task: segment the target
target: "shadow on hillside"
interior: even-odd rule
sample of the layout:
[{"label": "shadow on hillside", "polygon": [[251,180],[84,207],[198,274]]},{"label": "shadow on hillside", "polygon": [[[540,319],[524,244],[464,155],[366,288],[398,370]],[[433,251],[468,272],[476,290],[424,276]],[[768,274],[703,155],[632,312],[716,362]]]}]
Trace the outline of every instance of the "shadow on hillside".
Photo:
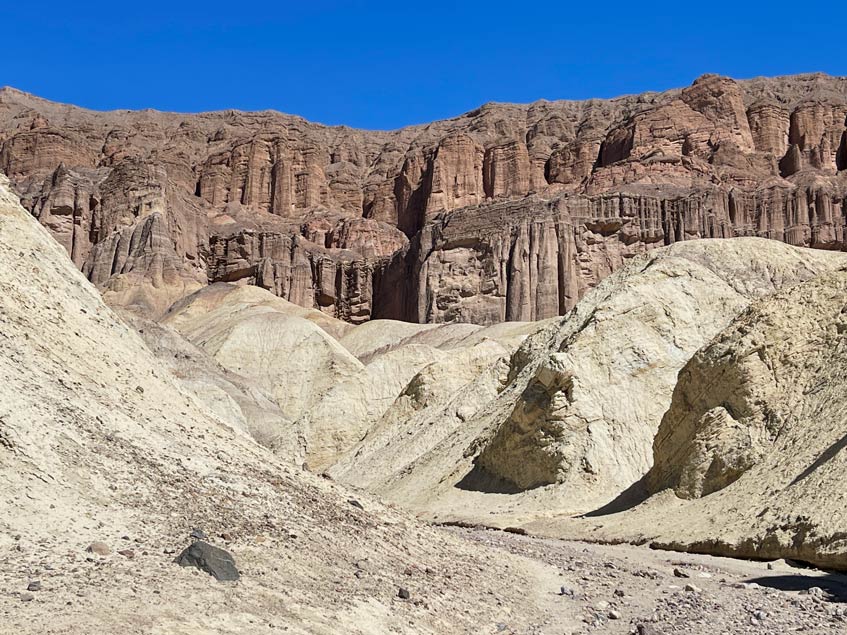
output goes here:
[{"label": "shadow on hillside", "polygon": [[516,494],[525,491],[510,481],[492,474],[476,463],[472,470],[461,479],[455,486],[456,488],[467,491],[475,491],[485,493]]},{"label": "shadow on hillside", "polygon": [[798,476],[792,481],[791,485],[794,485],[807,477],[817,469],[832,459],[842,451],[847,445],[847,434],[837,442],[833,444],[826,450],[808,467]]},{"label": "shadow on hillside", "polygon": [[821,589],[828,597],[829,601],[842,603],[847,602],[847,577],[841,574],[830,573],[824,576],[816,577],[797,574],[790,574],[771,576],[764,576],[745,580],[749,583],[755,583],[763,587],[776,589],[784,591],[807,591],[814,587]]},{"label": "shadow on hillside", "polygon": [[645,476],[632,485],[610,502],[592,511],[583,514],[582,517],[596,517],[609,515],[619,513],[625,511],[634,507],[645,501],[650,495],[647,489]]}]

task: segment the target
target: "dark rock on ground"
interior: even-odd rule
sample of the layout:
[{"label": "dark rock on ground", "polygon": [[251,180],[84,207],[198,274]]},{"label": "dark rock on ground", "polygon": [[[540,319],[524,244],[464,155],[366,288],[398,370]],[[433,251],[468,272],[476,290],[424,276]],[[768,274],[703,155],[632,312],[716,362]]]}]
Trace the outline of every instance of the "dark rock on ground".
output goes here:
[{"label": "dark rock on ground", "polygon": [[220,581],[235,581],[239,579],[240,575],[236,567],[235,562],[231,554],[224,550],[199,540],[188,547],[176,558],[175,562],[181,566],[193,566],[205,571]]}]

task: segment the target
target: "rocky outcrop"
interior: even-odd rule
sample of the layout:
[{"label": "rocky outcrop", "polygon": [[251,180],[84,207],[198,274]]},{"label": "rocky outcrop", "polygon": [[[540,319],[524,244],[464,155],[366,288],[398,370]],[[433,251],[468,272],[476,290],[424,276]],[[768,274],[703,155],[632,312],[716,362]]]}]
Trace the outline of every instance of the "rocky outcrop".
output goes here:
[{"label": "rocky outcrop", "polygon": [[[589,497],[612,485],[604,494],[619,493],[640,479],[651,464],[649,449],[659,420],[668,405],[679,368],[699,348],[755,298],[847,263],[847,256],[808,252],[765,241],[744,239],[718,242],[702,241],[680,244],[634,260],[588,295],[567,318],[532,337],[517,354],[511,373],[520,375],[508,392],[511,411],[477,459],[478,468],[522,490],[560,482],[573,491],[574,499]],[[544,341],[544,353],[533,349]],[[533,360],[522,368],[521,359]]]},{"label": "rocky outcrop", "polygon": [[[842,510],[843,450],[847,422],[839,399],[844,389],[844,297],[847,290],[847,274],[839,269],[755,302],[683,367],[669,408],[661,422],[653,446],[654,465],[645,480],[650,493],[660,494],[632,512],[633,520],[646,514],[656,514],[657,543],[675,548],[752,558],[794,558],[826,567],[846,567]],[[670,492],[677,504],[667,504]]]},{"label": "rocky outcrop", "polygon": [[354,324],[371,318],[374,307],[374,287],[378,286],[391,254],[408,243],[405,236],[397,230],[367,219],[348,219],[331,228],[324,223],[303,226],[305,235],[284,232],[237,229],[235,234],[212,234],[209,240],[208,271],[211,279],[230,282],[239,281],[262,287],[283,298],[307,308],[317,308]]},{"label": "rocky outcrop", "polygon": [[[76,263],[101,288],[139,284],[148,289],[130,300],[138,310],[155,313],[185,290],[222,279],[260,285],[289,300],[355,322],[380,317],[419,320],[525,320],[561,314],[598,281],[636,253],[690,238],[760,236],[816,247],[843,249],[847,153],[847,79],[813,75],[739,82],[709,74],[683,90],[585,102],[539,102],[529,105],[489,104],[458,118],[390,132],[329,128],[273,112],[185,115],[151,112],[96,113],[55,104],[6,88],[0,95],[0,168],[10,176],[26,207],[57,237]],[[128,255],[146,235],[148,255]]]},{"label": "rocky outcrop", "polygon": [[[794,248],[776,241],[754,238],[687,241],[634,257],[590,291],[566,316],[538,323],[510,356],[492,350],[472,379],[463,379],[464,388],[427,390],[434,382],[436,363],[412,382],[362,441],[343,455],[331,471],[336,477],[428,514],[474,522],[521,523],[553,513],[568,516],[600,509],[638,486],[653,464],[654,444],[663,414],[669,409],[679,373],[691,357],[759,297],[833,271],[847,263],[847,254]],[[733,404],[723,392],[701,394],[704,383],[693,378],[691,396]],[[459,367],[470,369],[480,362],[466,360]],[[458,379],[465,371],[452,367],[451,374]],[[516,323],[504,323],[488,329],[506,327]],[[502,341],[489,331],[488,339]],[[673,456],[665,464],[678,465]],[[684,403],[678,412],[687,417]]]},{"label": "rocky outcrop", "polygon": [[788,143],[790,115],[789,111],[779,105],[767,101],[763,101],[752,105],[748,110],[747,115],[755,149],[760,152],[767,153],[777,157],[783,157],[788,147]]},{"label": "rocky outcrop", "polygon": [[638,253],[689,239],[753,236],[775,239],[795,246],[837,249],[844,247],[847,206],[835,178],[780,183],[750,191],[712,187],[668,195],[660,187],[596,196],[565,194],[546,199],[535,197],[465,209],[428,224],[416,239],[404,264],[406,277],[413,280],[402,317],[410,321],[433,322],[457,320],[486,323],[508,320],[538,320],[566,313],[591,288]]}]

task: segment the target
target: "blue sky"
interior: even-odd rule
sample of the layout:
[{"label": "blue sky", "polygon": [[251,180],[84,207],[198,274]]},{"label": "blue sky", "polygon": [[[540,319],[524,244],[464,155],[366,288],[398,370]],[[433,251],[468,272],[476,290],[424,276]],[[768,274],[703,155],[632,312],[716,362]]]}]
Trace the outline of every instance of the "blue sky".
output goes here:
[{"label": "blue sky", "polygon": [[143,108],[189,112],[229,108],[253,110],[272,108],[324,123],[388,129],[457,115],[489,101],[529,102],[538,99],[584,99],[684,86],[706,71],[742,77],[820,71],[847,76],[847,54],[842,3],[785,4],[777,2],[620,2],[547,3],[511,2],[309,1],[180,3],[157,0],[114,0],[110,2],[11,2],[2,7],[4,61],[0,69],[0,85],[11,85],[47,98],[96,109]]}]

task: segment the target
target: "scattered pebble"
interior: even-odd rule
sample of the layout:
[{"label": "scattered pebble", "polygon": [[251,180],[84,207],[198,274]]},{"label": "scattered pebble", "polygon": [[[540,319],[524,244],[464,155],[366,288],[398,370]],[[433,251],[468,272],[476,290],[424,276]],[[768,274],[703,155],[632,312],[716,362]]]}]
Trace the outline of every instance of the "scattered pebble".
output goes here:
[{"label": "scattered pebble", "polygon": [[88,547],[86,551],[90,553],[93,553],[101,556],[105,556],[111,554],[111,549],[108,545],[100,541],[96,541],[91,543]]}]

